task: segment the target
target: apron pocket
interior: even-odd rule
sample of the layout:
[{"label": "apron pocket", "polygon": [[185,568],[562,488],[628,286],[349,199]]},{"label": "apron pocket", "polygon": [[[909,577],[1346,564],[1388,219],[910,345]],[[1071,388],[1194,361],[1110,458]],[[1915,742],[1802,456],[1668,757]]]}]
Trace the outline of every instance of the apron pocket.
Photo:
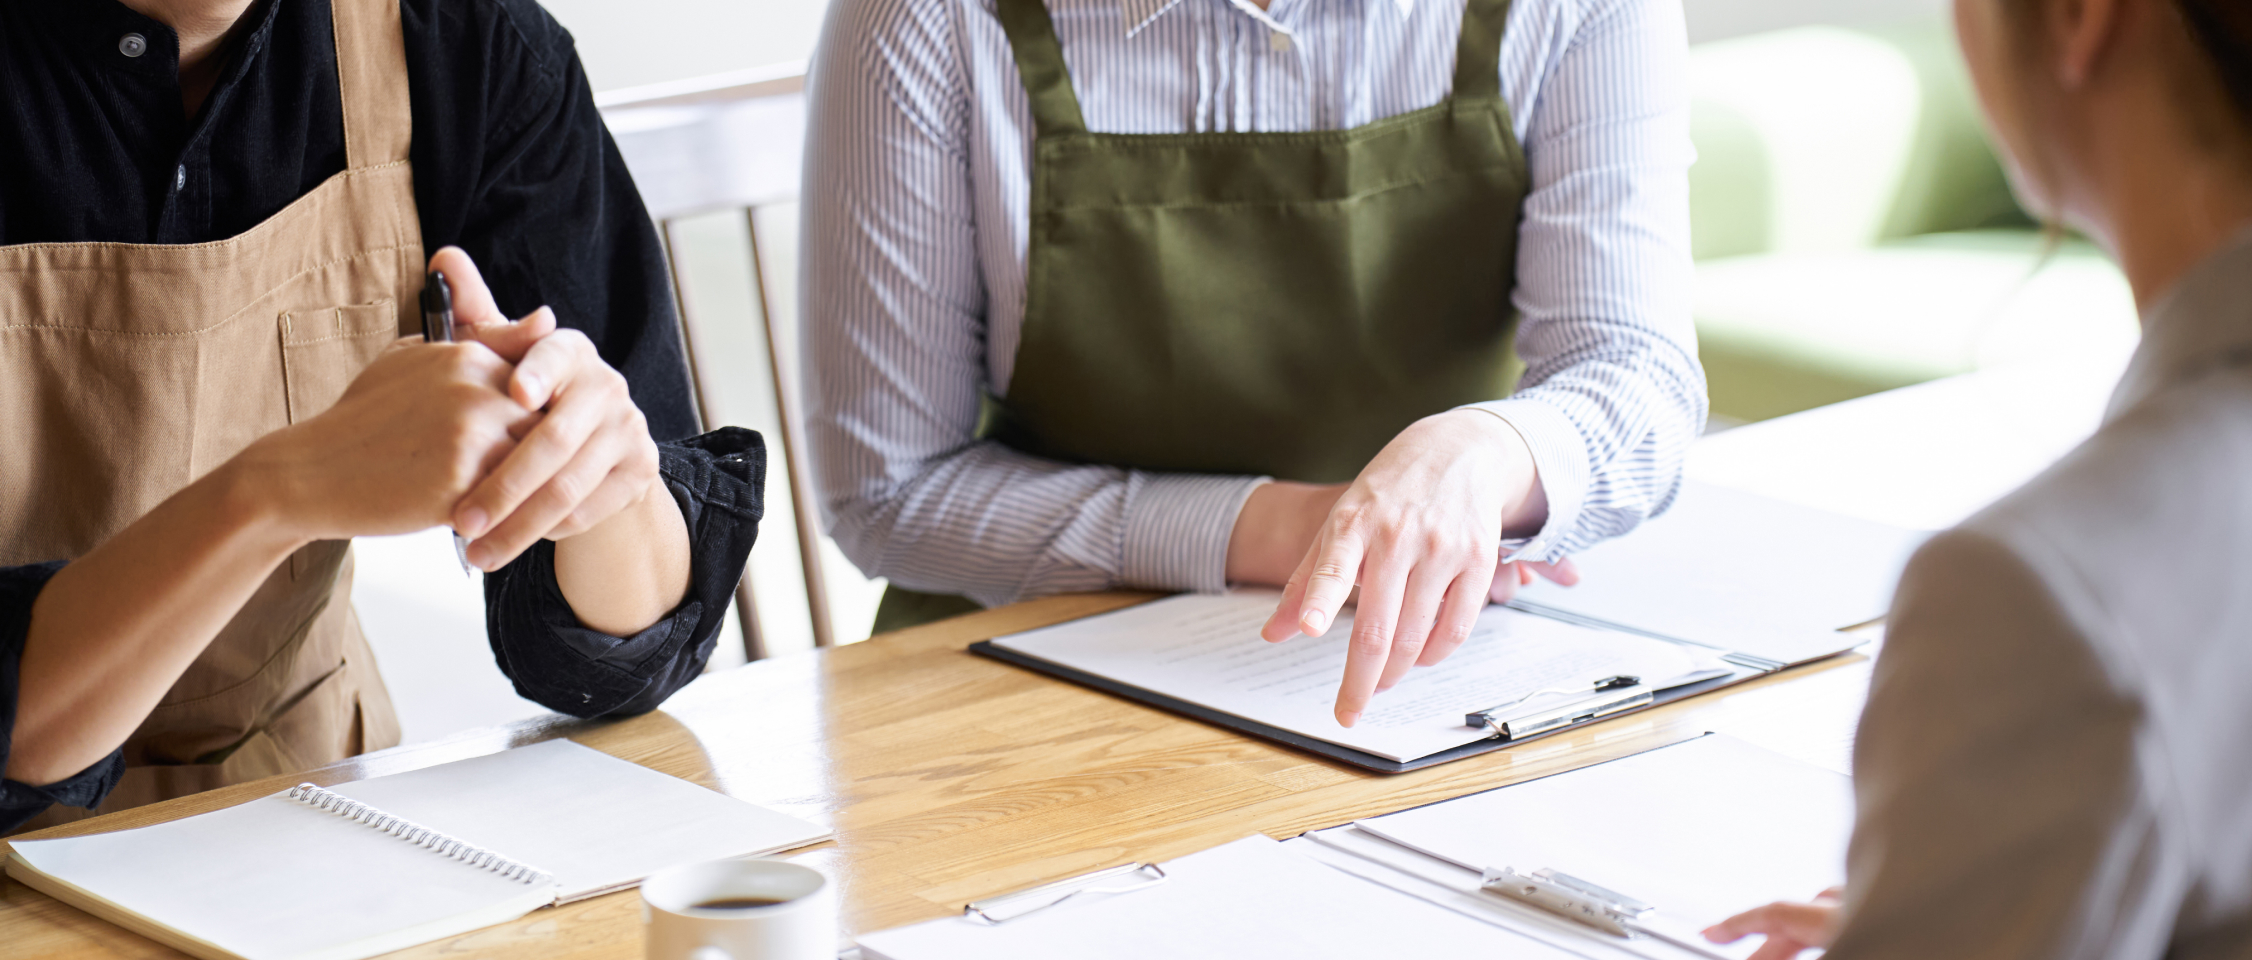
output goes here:
[{"label": "apron pocket", "polygon": [[279,318],[289,422],[298,423],[324,412],[337,400],[352,380],[398,335],[398,316],[394,300],[387,299],[365,304],[286,313]]}]

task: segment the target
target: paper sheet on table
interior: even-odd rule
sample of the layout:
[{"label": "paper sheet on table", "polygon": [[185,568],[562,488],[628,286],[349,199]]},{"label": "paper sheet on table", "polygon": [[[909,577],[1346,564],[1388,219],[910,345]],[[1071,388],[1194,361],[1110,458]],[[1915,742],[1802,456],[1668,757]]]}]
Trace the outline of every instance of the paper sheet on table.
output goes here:
[{"label": "paper sheet on table", "polygon": [[[1223,595],[1184,595],[991,641],[997,646],[1307,736],[1405,762],[1488,737],[1488,731],[1463,725],[1464,715],[1550,688],[1590,689],[1596,679],[1622,674],[1642,677],[1647,685],[1713,666],[1700,650],[1664,641],[1578,626],[1499,607],[1485,609],[1470,640],[1445,662],[1411,671],[1399,685],[1377,697],[1359,723],[1350,729],[1337,725],[1333,712],[1352,624],[1349,610],[1322,636],[1269,644],[1258,633],[1280,600],[1275,591],[1239,591]],[[1550,701],[1536,697],[1521,705],[1530,708]]]},{"label": "paper sheet on table", "polygon": [[1506,957],[1527,960],[1573,960],[1574,954],[1333,869],[1265,837],[1254,836],[1166,863],[1167,880],[1133,892],[1088,895],[995,926],[956,916],[860,937],[862,955],[873,960],[1142,960],[1159,957],[1187,960],[1287,957],[1296,960],[1366,960],[1377,957]]},{"label": "paper sheet on table", "polygon": [[2013,364],[1876,394],[1704,436],[1691,446],[1685,472],[1689,478],[1910,529],[1950,528],[2048,468],[2095,431],[2132,347],[2111,354],[2079,360]]},{"label": "paper sheet on table", "polygon": [[1887,611],[1900,569],[1929,534],[1858,519],[1708,484],[1688,482],[1670,510],[1623,537],[1600,543],[1573,557],[1582,581],[1569,589],[1539,579],[1518,594],[1517,606],[1571,618],[1598,621],[1792,664],[1838,652],[1859,642],[1834,631],[1879,618]]},{"label": "paper sheet on table", "polygon": [[1713,735],[1574,771],[1360,822],[1358,828],[1404,846],[1469,867],[1511,867],[1525,872],[1551,868],[1646,902],[1693,929],[1775,900],[1804,900],[1844,880],[1844,859],[1855,813],[1849,778],[1721,735]]},{"label": "paper sheet on table", "polygon": [[817,842],[832,834],[827,828],[560,739],[475,758],[336,786],[335,792],[553,872],[562,903],[633,885],[654,872],[682,862],[768,854]]}]

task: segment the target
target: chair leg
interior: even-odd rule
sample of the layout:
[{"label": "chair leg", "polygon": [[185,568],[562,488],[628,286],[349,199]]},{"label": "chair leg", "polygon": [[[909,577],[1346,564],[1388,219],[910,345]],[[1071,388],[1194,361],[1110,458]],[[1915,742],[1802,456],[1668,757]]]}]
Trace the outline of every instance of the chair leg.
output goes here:
[{"label": "chair leg", "polygon": [[[677,248],[673,220],[658,220],[658,232],[673,287],[681,347],[692,389],[691,396],[699,429],[708,431],[711,427],[708,411],[714,409],[702,378],[692,327],[690,301],[675,254]],[[748,569],[735,587],[735,605],[742,631],[746,660],[754,662],[765,658],[768,653]]]},{"label": "chair leg", "polygon": [[765,277],[756,209],[747,207],[744,212],[749,232],[753,292],[765,329],[789,482],[815,645],[820,648],[834,646],[834,627],[820,547],[821,532],[798,392],[792,364],[785,358]]}]

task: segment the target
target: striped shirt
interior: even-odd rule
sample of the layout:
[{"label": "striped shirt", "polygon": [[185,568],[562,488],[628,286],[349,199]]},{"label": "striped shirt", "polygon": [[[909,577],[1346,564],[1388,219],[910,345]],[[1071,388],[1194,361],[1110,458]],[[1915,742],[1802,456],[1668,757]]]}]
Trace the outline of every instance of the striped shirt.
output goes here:
[{"label": "striped shirt", "polygon": [[[1243,502],[1264,478],[1165,473],[1046,461],[976,437],[982,392],[1007,396],[1025,305],[1032,116],[992,0],[834,0],[812,70],[801,255],[811,444],[823,509],[836,543],[863,571],[912,589],[967,595],[989,606],[1049,593],[1122,587],[1207,591],[1223,589],[1226,543]],[[1532,169],[1518,252],[1518,353],[1529,368],[1516,395],[1474,405],[1509,420],[1530,445],[1550,507],[1547,523],[1515,556],[1548,560],[1627,531],[1671,502],[1686,448],[1704,424],[1705,393],[1690,313],[1686,40],[1680,5],[1670,0],[1516,0],[1500,57],[1502,90]],[[1264,132],[1353,127],[1434,104],[1448,96],[1464,0],[1276,0],[1266,12],[1246,0],[1048,0],[1089,129],[1117,133]]]}]

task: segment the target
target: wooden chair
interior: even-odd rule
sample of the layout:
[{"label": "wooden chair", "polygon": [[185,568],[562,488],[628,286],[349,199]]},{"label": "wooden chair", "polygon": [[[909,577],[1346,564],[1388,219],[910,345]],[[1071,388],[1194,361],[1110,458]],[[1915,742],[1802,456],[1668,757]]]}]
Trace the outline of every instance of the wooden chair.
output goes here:
[{"label": "wooden chair", "polygon": [[[805,407],[798,388],[795,280],[796,206],[805,121],[803,65],[788,64],[598,94],[598,103],[666,245],[700,414],[707,425],[736,424],[758,429],[770,439],[766,520],[752,566],[736,592],[747,657],[755,660],[802,645],[825,647],[866,636],[880,584],[860,576],[822,532],[803,424]],[[784,541],[795,547],[789,563],[772,562]]]}]

